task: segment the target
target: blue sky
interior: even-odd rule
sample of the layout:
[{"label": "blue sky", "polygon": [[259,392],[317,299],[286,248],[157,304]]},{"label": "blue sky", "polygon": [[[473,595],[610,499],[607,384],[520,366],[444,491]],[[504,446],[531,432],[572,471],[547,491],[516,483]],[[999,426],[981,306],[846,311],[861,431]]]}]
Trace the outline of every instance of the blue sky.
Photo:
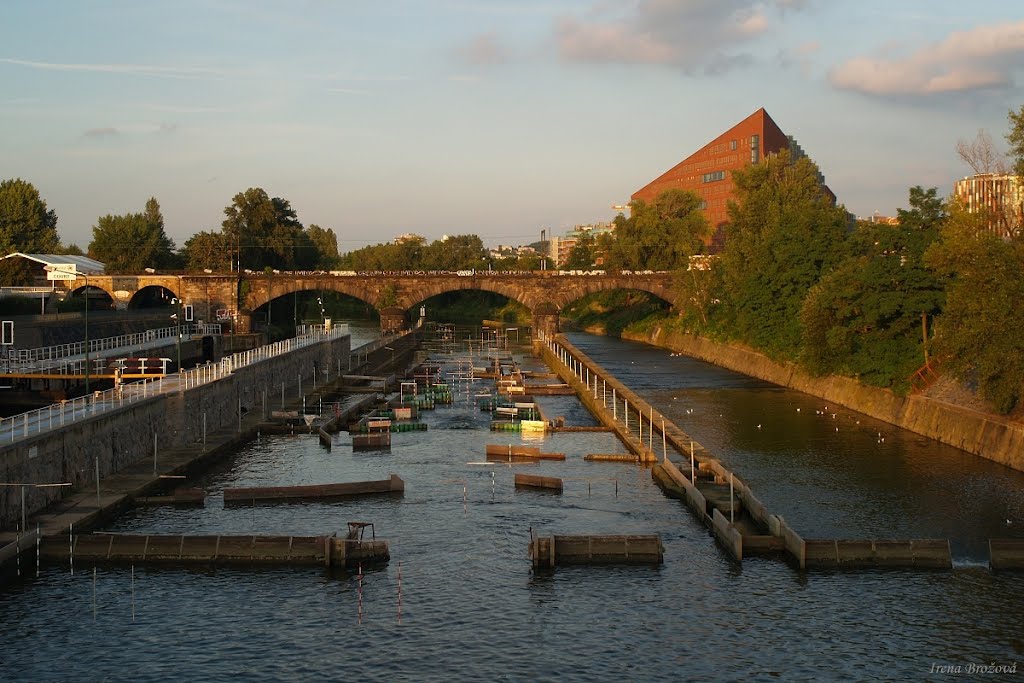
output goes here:
[{"label": "blue sky", "polygon": [[58,215],[61,238],[86,248],[98,216],[141,211],[150,195],[160,200],[169,236],[179,244],[198,230],[218,229],[233,195],[252,186],[289,200],[303,223],[335,229],[343,252],[412,231],[433,239],[446,234],[477,233],[490,245],[534,242],[543,227],[559,232],[579,223],[611,219],[631,193],[761,106],[816,160],[840,202],[857,215],[892,214],[906,203],[907,188],[919,184],[949,194],[954,180],[969,173],[953,147],[985,128],[1003,150],[1008,110],[1024,106],[1024,5],[1004,0],[887,0],[387,0],[383,1],[133,0],[6,0],[0,25],[0,179],[19,177],[31,181]]}]

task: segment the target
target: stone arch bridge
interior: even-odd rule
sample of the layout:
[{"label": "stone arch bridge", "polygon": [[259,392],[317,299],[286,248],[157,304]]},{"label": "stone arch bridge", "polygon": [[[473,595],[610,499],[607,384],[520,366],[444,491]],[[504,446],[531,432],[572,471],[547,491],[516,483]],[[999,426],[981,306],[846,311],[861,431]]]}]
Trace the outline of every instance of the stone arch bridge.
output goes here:
[{"label": "stone arch bridge", "polygon": [[69,291],[76,292],[87,286],[105,291],[118,309],[135,307],[155,290],[192,306],[198,319],[216,321],[218,313],[230,315],[236,322],[236,331],[243,333],[251,330],[252,312],[279,297],[302,291],[332,291],[351,296],[375,307],[381,314],[382,328],[389,330],[405,326],[407,313],[431,297],[453,291],[476,290],[498,293],[522,304],[533,313],[534,331],[557,332],[559,312],[567,305],[589,294],[617,289],[630,289],[648,292],[671,304],[673,276],[668,272],[568,274],[557,271],[504,273],[481,272],[451,273],[282,273],[270,275],[258,274],[205,274],[79,275],[77,279],[61,282]]}]

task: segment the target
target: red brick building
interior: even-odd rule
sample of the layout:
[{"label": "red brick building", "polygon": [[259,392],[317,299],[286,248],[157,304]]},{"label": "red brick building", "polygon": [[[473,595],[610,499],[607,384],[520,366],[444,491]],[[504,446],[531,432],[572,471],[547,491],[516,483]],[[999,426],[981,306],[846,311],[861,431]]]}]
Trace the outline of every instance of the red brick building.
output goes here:
[{"label": "red brick building", "polygon": [[[784,133],[765,111],[761,108],[710,142],[702,148],[633,194],[630,199],[651,202],[663,191],[675,188],[694,191],[702,198],[704,212],[716,232],[712,242],[713,251],[722,246],[724,224],[728,221],[727,206],[729,200],[735,198],[731,171],[758,162],[766,156],[788,148],[796,159],[806,155],[795,140]],[[822,186],[834,203],[835,197],[820,177]]]}]

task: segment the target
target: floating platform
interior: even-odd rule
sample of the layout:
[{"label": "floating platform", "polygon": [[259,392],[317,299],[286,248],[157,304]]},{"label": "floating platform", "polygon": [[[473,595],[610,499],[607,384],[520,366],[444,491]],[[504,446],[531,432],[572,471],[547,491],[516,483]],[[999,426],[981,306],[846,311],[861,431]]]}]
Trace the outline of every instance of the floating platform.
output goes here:
[{"label": "floating platform", "polygon": [[531,531],[531,540],[529,546],[529,552],[534,569],[551,569],[558,565],[602,565],[625,564],[658,565],[663,563],[664,547],[658,535],[584,535],[574,536],[554,535],[547,537],[540,537]]},{"label": "floating platform", "polygon": [[66,562],[70,555],[76,562],[97,563],[173,563],[247,565],[280,564],[302,566],[350,566],[359,563],[385,562],[390,558],[387,541],[339,538],[335,535],[313,536],[209,535],[172,535],[104,534],[78,534],[70,545],[66,538],[47,538],[41,545],[41,555],[48,560]]},{"label": "floating platform", "polygon": [[259,502],[284,502],[321,500],[366,495],[404,493],[404,481],[397,475],[392,474],[389,479],[370,481],[324,484],[297,486],[234,488],[223,489],[224,504],[249,504]]},{"label": "floating platform", "polygon": [[514,483],[515,487],[519,487],[541,489],[561,493],[563,490],[563,480],[560,478],[535,475],[517,473],[514,477]]}]

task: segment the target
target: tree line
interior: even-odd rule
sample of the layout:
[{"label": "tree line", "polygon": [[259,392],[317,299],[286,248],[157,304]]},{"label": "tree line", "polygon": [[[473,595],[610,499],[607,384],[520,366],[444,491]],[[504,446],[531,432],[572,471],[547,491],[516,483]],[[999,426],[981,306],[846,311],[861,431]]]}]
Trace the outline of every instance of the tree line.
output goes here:
[{"label": "tree line", "polygon": [[[313,224],[304,228],[287,199],[269,196],[262,188],[251,188],[234,196],[230,205],[225,208],[221,230],[201,231],[189,237],[179,250],[165,232],[164,221],[157,198],[149,198],[142,212],[100,216],[92,228],[92,238],[85,252],[76,244],[62,244],[57,231],[57,217],[30,182],[20,179],[0,181],[0,249],[6,254],[18,251],[25,253],[53,253],[85,255],[103,262],[107,274],[140,273],[146,268],[199,271],[263,270],[268,269],[295,270],[328,269],[337,267],[340,258],[335,232]],[[31,277],[23,266],[8,261],[2,276],[6,283],[16,284]]]}]

